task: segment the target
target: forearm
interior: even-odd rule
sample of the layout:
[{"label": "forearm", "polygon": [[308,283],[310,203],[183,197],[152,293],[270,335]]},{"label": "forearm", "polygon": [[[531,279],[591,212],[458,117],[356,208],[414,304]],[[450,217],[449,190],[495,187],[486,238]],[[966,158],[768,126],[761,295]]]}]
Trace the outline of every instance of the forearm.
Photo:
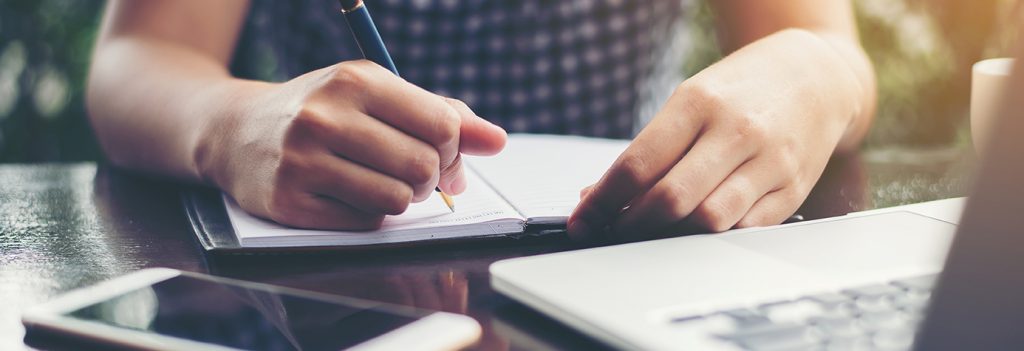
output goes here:
[{"label": "forearm", "polygon": [[246,94],[256,93],[265,83],[244,81],[232,78],[222,64],[194,52],[167,42],[122,36],[101,42],[97,47],[87,88],[88,108],[93,127],[109,160],[119,166],[191,181],[204,181],[198,163],[202,151],[209,149],[202,144],[210,142],[209,134],[216,133],[221,120],[234,116],[236,105],[231,102]]}]

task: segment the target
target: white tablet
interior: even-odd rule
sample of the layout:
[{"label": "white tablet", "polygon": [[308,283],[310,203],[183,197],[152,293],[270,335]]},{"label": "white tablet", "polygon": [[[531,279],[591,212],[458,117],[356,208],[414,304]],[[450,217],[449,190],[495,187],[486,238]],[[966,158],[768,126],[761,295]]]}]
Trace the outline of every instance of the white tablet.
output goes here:
[{"label": "white tablet", "polygon": [[469,346],[479,338],[481,330],[477,321],[465,316],[441,312],[427,312],[411,308],[215,277],[163,268],[140,270],[90,287],[70,292],[53,301],[30,309],[21,318],[31,333],[53,333],[123,347],[163,350],[214,350],[237,349],[272,350],[450,350]]}]

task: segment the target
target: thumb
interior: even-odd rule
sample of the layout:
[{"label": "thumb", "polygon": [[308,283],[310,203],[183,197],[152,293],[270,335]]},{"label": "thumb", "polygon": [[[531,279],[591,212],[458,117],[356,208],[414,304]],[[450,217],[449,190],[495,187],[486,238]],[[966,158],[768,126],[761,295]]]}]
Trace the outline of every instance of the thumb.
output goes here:
[{"label": "thumb", "polygon": [[505,130],[476,115],[465,103],[459,100],[447,98],[446,100],[459,114],[461,118],[461,123],[459,151],[466,154],[484,156],[490,156],[499,153],[505,146],[507,139],[507,134]]}]

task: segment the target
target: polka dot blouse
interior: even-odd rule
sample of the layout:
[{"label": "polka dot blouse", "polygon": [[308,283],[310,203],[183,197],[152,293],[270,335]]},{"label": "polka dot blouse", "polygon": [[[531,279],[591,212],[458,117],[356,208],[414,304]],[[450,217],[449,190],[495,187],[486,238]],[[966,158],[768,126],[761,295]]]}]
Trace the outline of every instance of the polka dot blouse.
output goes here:
[{"label": "polka dot blouse", "polygon": [[[674,0],[365,0],[402,77],[435,93],[464,100],[476,113],[514,132],[569,134],[619,138],[631,137],[646,118],[650,118],[680,81],[681,60],[686,38],[682,21],[686,1]],[[362,58],[334,0],[285,1],[254,0],[236,57],[236,65],[250,59],[249,67],[259,67],[259,79],[284,80],[342,61]]]}]

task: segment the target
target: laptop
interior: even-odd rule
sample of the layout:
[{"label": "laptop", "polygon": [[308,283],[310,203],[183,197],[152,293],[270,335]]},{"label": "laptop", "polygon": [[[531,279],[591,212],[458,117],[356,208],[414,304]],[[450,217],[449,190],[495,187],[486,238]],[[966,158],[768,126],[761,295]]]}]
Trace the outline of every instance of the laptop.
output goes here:
[{"label": "laptop", "polygon": [[[1024,189],[1024,102],[1018,95],[1004,100],[1001,117],[976,175],[976,184],[957,225],[920,211],[882,211],[795,224],[658,240],[505,260],[491,265],[492,286],[499,292],[614,347],[626,349],[760,350],[871,349],[898,350],[1024,350]],[[1008,92],[1024,92],[1024,74],[1014,74]]]}]

